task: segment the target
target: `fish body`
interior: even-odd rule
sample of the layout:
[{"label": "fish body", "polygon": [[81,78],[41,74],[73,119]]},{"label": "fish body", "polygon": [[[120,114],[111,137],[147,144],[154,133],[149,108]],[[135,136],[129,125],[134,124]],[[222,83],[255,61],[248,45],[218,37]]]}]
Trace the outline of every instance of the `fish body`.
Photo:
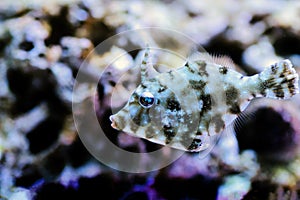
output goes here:
[{"label": "fish body", "polygon": [[208,59],[199,57],[195,59],[190,59],[180,68],[163,73],[157,73],[149,61],[149,50],[147,50],[141,65],[141,83],[132,94],[124,108],[110,118],[113,127],[134,136],[146,139],[156,143],[191,152],[198,152],[206,149],[212,146],[212,138],[216,137],[237,118],[253,98],[262,97],[281,99],[287,99],[299,92],[298,85],[298,75],[289,60],[283,60],[274,64],[258,74],[251,76],[245,76],[236,71],[218,63],[218,59],[211,57]]}]

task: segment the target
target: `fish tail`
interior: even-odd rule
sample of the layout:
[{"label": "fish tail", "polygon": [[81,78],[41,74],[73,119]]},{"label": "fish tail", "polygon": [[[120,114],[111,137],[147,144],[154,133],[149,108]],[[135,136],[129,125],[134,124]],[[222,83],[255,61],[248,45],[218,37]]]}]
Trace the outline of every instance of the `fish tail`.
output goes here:
[{"label": "fish tail", "polygon": [[299,89],[298,82],[299,78],[290,60],[286,59],[276,63],[267,68],[259,74],[258,73],[259,85],[259,92],[264,96],[269,98],[282,99],[287,99],[293,96],[298,93],[299,93]]}]

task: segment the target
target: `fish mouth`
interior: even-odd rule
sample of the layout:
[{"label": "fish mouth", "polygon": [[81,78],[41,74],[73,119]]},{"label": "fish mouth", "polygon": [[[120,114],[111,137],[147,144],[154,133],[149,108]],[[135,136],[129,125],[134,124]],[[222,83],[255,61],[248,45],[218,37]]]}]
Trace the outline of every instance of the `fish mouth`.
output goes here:
[{"label": "fish mouth", "polygon": [[111,126],[115,129],[119,130],[119,128],[118,128],[115,120],[114,119],[114,115],[111,115],[109,118],[112,123],[111,122]]}]

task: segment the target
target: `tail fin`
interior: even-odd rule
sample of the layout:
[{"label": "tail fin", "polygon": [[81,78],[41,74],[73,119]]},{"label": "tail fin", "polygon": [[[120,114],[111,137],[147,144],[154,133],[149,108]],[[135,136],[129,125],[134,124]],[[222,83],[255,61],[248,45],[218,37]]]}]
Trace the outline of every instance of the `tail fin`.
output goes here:
[{"label": "tail fin", "polygon": [[261,82],[259,88],[260,93],[264,96],[269,98],[282,99],[286,99],[291,97],[298,93],[299,93],[298,82],[299,78],[298,75],[293,67],[292,62],[291,64],[290,60],[285,59],[287,60],[280,61],[269,67],[259,74],[258,76]]}]

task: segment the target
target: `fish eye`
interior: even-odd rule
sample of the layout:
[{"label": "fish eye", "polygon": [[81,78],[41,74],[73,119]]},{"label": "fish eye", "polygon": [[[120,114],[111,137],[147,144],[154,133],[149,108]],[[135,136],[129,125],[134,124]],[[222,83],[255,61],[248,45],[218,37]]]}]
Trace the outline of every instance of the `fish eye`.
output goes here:
[{"label": "fish eye", "polygon": [[139,102],[142,107],[146,108],[150,108],[154,103],[155,99],[152,93],[148,92],[144,92],[140,95],[139,100]]}]

